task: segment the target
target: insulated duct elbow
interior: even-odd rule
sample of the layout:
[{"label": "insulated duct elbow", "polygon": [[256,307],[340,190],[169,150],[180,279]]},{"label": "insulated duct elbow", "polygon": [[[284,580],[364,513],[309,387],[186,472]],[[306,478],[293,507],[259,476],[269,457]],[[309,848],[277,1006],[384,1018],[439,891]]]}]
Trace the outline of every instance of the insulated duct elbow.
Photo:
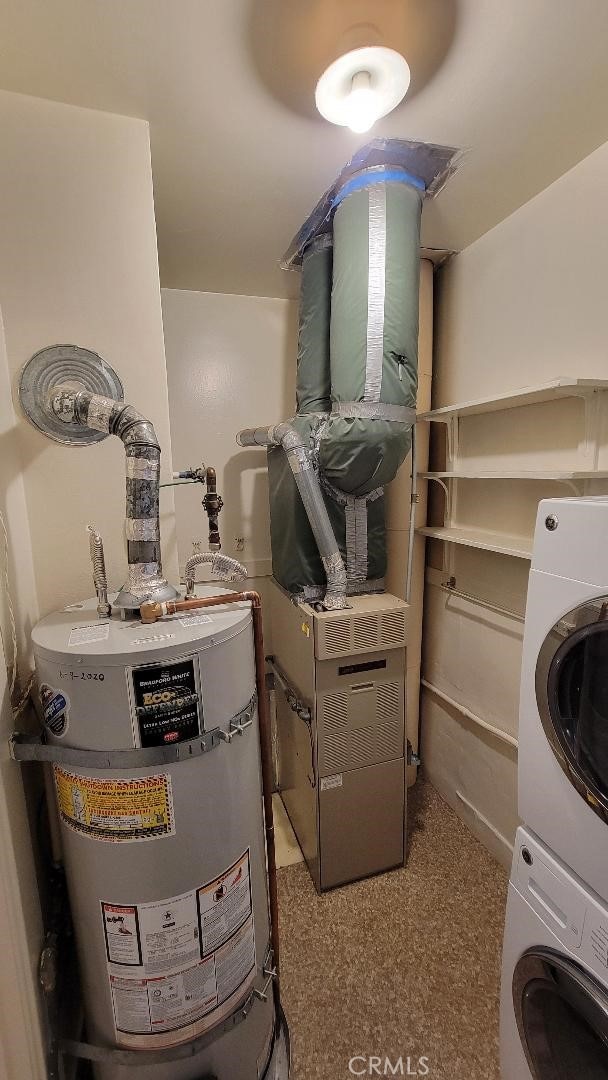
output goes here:
[{"label": "insulated duct elbow", "polygon": [[195,569],[201,565],[210,565],[213,578],[217,580],[238,581],[248,578],[247,569],[237,561],[225,555],[213,551],[193,554],[186,562],[185,569],[186,598],[190,598],[194,595],[195,581]]},{"label": "insulated duct elbow", "polygon": [[282,423],[268,428],[245,429],[237,434],[237,443],[242,446],[281,446],[285,452],[315,540],[326,575],[326,590],[322,604],[328,609],[340,609],[348,607],[347,596],[347,574],[327,511],[319,483],[312,462],[302,438],[290,424]]},{"label": "insulated duct elbow", "polygon": [[160,448],[152,423],[130,405],[67,385],[57,385],[50,390],[46,402],[46,412],[67,425],[74,425],[117,436],[124,443],[126,459],[126,508],[125,529],[127,542],[128,570],[127,580],[113,604],[124,609],[137,609],[145,599],[163,600],[175,597],[178,593],[163,577],[160,542],[159,505]]}]

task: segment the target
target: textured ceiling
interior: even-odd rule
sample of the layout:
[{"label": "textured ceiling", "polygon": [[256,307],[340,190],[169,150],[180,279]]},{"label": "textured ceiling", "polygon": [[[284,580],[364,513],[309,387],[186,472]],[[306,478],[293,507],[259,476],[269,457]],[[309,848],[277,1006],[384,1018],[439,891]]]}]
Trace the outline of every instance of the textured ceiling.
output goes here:
[{"label": "textured ceiling", "polygon": [[[293,294],[298,283],[276,265],[294,233],[341,166],[368,139],[328,125],[310,107],[314,70],[334,28],[325,16],[332,7],[362,6],[358,0],[305,0],[6,0],[0,12],[0,87],[83,106],[145,118],[150,124],[162,284],[168,287],[282,296]],[[370,133],[446,143],[468,149],[464,165],[439,197],[425,208],[423,239],[428,246],[464,248],[608,138],[608,1],[594,0],[402,0],[413,28],[405,51],[413,70],[412,89],[401,106]]]}]

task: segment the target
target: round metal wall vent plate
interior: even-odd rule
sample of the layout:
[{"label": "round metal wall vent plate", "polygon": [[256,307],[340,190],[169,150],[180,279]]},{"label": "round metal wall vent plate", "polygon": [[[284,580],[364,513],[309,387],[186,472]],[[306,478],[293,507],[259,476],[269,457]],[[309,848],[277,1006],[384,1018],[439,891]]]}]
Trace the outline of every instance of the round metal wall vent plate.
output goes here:
[{"label": "round metal wall vent plate", "polygon": [[43,433],[58,443],[73,446],[87,445],[98,442],[107,437],[106,433],[75,425],[71,426],[48,414],[45,407],[49,391],[58,384],[65,384],[119,401],[124,401],[124,391],[120,378],[111,366],[94,352],[78,346],[59,344],[42,349],[33,355],[23,368],[20,379],[19,394],[21,405],[30,422]]}]

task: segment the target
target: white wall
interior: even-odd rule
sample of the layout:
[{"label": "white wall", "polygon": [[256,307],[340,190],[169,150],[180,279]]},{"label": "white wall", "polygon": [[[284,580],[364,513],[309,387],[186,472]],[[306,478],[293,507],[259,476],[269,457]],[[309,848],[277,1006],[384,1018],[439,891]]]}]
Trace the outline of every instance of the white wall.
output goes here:
[{"label": "white wall", "polygon": [[[144,122],[3,92],[0,96],[0,234],[0,296],[16,413],[20,416],[16,393],[20,368],[33,353],[48,344],[71,343],[93,349],[116,368],[124,384],[126,397],[154,422],[163,451],[163,473],[171,471],[171,451],[148,131]],[[72,449],[51,442],[20,418],[11,434],[21,460],[31,534],[36,587],[41,614],[92,591],[85,525],[94,520],[104,536],[110,584],[120,586],[125,573],[124,534],[124,451],[119,440],[110,438],[94,446]],[[176,565],[172,515],[173,501],[170,493],[164,497],[163,534],[166,571],[174,577]]]},{"label": "white wall", "polygon": [[[85,528],[94,519],[104,535],[110,582],[119,586],[125,574],[124,527],[124,450],[116,438],[91,447],[74,449],[53,444],[24,421],[17,398],[18,372],[36,350],[55,343],[76,343],[100,353],[119,371],[128,399],[153,420],[162,446],[164,474],[171,473],[171,450],[148,130],[144,122],[0,92],[0,309],[4,323],[6,351],[0,341],[0,508],[7,521],[9,540],[8,566],[15,608],[22,677],[27,679],[29,630],[40,615],[93,592]],[[0,588],[0,626],[4,648],[0,653],[0,938],[3,960],[0,970],[0,1075],[44,1077],[35,1000],[36,966],[41,940],[41,919],[35,882],[21,768],[8,759],[8,737],[13,725],[4,664],[13,662],[6,596]],[[171,491],[164,496],[162,529],[167,576],[178,578]]]},{"label": "white wall", "polygon": [[[203,462],[217,468],[218,490],[226,503],[219,518],[223,552],[245,563],[256,588],[271,571],[268,488],[265,451],[258,449],[240,449],[234,437],[240,428],[275,423],[290,417],[295,412],[295,380],[297,345],[297,302],[279,299],[173,290],[162,290],[174,463],[177,469]],[[201,508],[202,487],[192,485],[176,490],[177,539],[180,569],[193,551],[193,541],[201,541],[201,550],[207,550],[208,521]],[[244,537],[244,550],[236,550],[235,537]],[[202,568],[199,574],[202,581],[206,573]]]},{"label": "white wall", "polygon": [[[5,589],[0,588],[0,952],[3,958],[0,967],[0,999],[3,1005],[0,1020],[0,1080],[7,1080],[20,1074],[42,1079],[44,1070],[37,1005],[37,967],[42,937],[42,926],[21,771],[9,758],[8,741],[14,727],[9,697],[10,676],[14,659],[8,600]],[[23,483],[14,438],[16,418],[12,407],[3,329],[0,315],[0,507],[8,535],[8,561],[5,565],[4,536],[0,530],[0,574],[4,582],[7,570],[11,586],[11,594],[17,617],[19,656],[25,659],[27,629],[37,618],[38,608],[34,585],[32,554]]]},{"label": "white wall", "polygon": [[[433,403],[435,407],[504,392],[563,376],[608,378],[608,306],[606,302],[606,252],[608,248],[608,143],[455,258],[439,275],[435,306],[436,323]],[[522,622],[447,596],[434,585],[428,586],[425,607],[425,676],[464,706],[508,732],[516,733]],[[481,735],[474,725],[426,691],[423,696],[423,756],[429,777],[499,857],[507,863],[516,822],[516,753],[492,736]],[[572,402],[474,418],[468,423],[468,461],[498,471],[509,461],[523,469],[524,461],[556,467],[576,459],[581,405]],[[545,483],[513,486],[502,480],[497,487],[470,487],[459,502],[458,515],[475,514],[486,529],[499,518],[501,528],[523,533],[529,529],[539,497],[568,494],[568,489]],[[458,549],[458,587],[521,613],[525,600],[528,564],[504,556]],[[437,551],[430,551],[430,562],[437,567]]]}]

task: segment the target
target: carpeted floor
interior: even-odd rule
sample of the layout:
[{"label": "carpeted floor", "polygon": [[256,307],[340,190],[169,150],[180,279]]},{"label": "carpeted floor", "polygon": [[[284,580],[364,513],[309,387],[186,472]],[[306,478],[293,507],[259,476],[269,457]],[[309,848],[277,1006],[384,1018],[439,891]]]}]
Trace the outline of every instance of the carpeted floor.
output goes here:
[{"label": "carpeted floor", "polygon": [[[419,783],[409,794],[409,855],[407,867],[318,897],[304,864],[289,866],[278,872],[281,931],[282,1002],[291,1028],[293,1069],[290,1080],[347,1080],[355,1074],[369,1075],[367,1057],[389,1058],[392,1071],[401,1055],[404,1075],[426,1075],[418,1058],[428,1058],[428,1080],[498,1080],[498,1005],[500,954],[508,876],[427,783]],[[360,1055],[349,1070],[349,1060]]]}]

